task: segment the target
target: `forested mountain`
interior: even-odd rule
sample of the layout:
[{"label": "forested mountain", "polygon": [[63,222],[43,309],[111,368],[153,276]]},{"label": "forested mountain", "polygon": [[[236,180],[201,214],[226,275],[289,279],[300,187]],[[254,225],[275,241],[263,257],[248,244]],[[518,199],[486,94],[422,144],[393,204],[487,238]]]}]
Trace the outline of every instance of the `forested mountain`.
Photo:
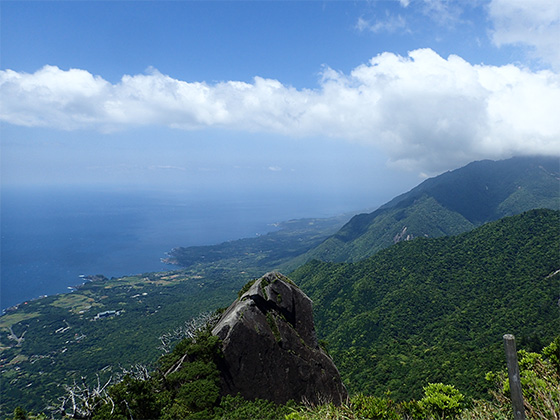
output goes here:
[{"label": "forested mountain", "polygon": [[[376,255],[355,263],[310,262],[289,276],[314,300],[317,333],[326,340],[349,391],[382,394],[389,388],[396,399],[418,398],[422,388],[428,381],[454,384],[467,394],[480,396],[485,393],[484,374],[503,365],[501,336],[509,332],[519,337],[519,348],[538,351],[560,331],[559,294],[560,287],[559,212],[546,210],[533,211],[479,227],[483,222],[537,207],[558,209],[560,200],[558,159],[521,158],[498,162],[482,161],[428,180],[373,212],[355,216],[343,228],[344,218],[299,220],[282,224],[281,230],[261,237],[207,247],[181,248],[169,256],[188,269],[111,279],[97,276],[74,292],[28,302],[0,317],[0,418],[20,404],[39,411],[63,392],[63,386],[83,376],[95,381],[97,371],[105,378],[135,363],[152,364],[161,353],[160,337],[179,328],[192,317],[228,304],[246,281],[275,269],[296,268],[310,258],[357,261],[366,256]],[[459,236],[430,239],[455,233]]]},{"label": "forested mountain", "polygon": [[560,193],[559,189],[560,171],[558,158],[524,157],[500,161],[485,160],[471,163],[466,166],[426,180],[408,192],[395,198],[372,213],[356,215],[334,235],[296,260],[294,267],[310,259],[317,259],[325,261],[357,261],[400,241],[420,237],[437,237],[456,234],[470,230],[484,223],[536,208],[560,209]]},{"label": "forested mountain", "polygon": [[[150,366],[162,354],[160,336],[179,330],[193,317],[229,304],[247,281],[268,271],[277,264],[307,250],[338,230],[352,216],[348,215],[322,219],[301,219],[280,223],[277,231],[256,238],[233,241],[214,246],[177,249],[169,258],[179,258],[187,268],[171,272],[151,273],[108,279],[101,275],[88,276],[90,280],[73,292],[21,303],[18,308],[12,308],[0,317],[0,419],[19,405],[39,412],[64,392],[64,386],[85,377],[95,381],[96,373],[101,372],[101,378],[106,379],[126,368],[138,363]],[[104,318],[96,316],[108,312]]]},{"label": "forested mountain", "polygon": [[468,395],[482,397],[486,394],[485,373],[503,365],[502,335],[513,332],[519,339],[519,347],[537,351],[560,332],[560,212],[541,209],[502,219],[456,236],[433,239],[422,238],[397,244],[357,263],[335,263],[312,261],[292,273],[291,277],[314,301],[316,328],[329,345],[331,353],[351,393],[362,392],[382,396],[388,389],[396,399],[418,398],[426,382],[441,382],[455,385]]}]

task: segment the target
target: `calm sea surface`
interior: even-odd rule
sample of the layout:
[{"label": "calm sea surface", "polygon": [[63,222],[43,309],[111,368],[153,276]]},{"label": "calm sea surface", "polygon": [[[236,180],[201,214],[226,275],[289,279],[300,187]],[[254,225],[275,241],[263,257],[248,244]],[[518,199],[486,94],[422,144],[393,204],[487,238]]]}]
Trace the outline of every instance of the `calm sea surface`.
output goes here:
[{"label": "calm sea surface", "polygon": [[41,296],[65,292],[81,282],[80,275],[103,274],[109,277],[172,269],[160,261],[168,250],[178,246],[205,245],[262,234],[274,230],[272,223],[302,217],[325,217],[353,210],[349,201],[339,198],[318,198],[287,193],[283,195],[244,194],[214,194],[194,193],[118,192],[50,189],[20,190],[4,190],[1,199],[1,269],[0,295],[1,309]]}]

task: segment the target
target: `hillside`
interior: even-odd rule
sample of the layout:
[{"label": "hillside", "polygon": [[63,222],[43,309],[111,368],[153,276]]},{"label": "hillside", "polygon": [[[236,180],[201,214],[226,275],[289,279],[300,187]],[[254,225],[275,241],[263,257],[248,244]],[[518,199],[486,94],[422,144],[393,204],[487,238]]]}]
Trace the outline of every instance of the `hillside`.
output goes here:
[{"label": "hillside", "polygon": [[[231,302],[239,290],[248,280],[261,275],[278,262],[292,258],[295,252],[304,252],[338,230],[351,216],[344,215],[326,219],[301,219],[280,223],[277,231],[251,239],[243,239],[214,246],[182,248],[171,253],[170,258],[180,258],[182,264],[190,267],[172,272],[150,273],[111,279],[98,275],[71,293],[52,296],[22,303],[0,317],[0,419],[19,405],[40,412],[63,392],[63,386],[85,375],[91,381],[100,370],[103,378],[107,378],[124,368],[138,363],[150,366],[162,354],[160,336],[177,330],[187,321],[203,312],[212,311]],[[97,315],[109,311],[118,311],[119,315],[95,319]]]},{"label": "hillside", "polygon": [[[471,230],[491,213],[487,209],[513,213],[532,206],[557,207],[559,199],[557,160],[516,159],[502,162],[476,162],[463,168],[426,181],[413,190],[396,198],[375,212],[356,216],[342,228],[349,218],[307,219],[282,223],[279,231],[258,237],[205,247],[179,248],[169,255],[186,268],[174,272],[145,274],[109,279],[97,276],[74,292],[24,303],[0,318],[0,417],[20,404],[39,411],[62,392],[61,386],[85,375],[92,381],[99,370],[107,377],[131,364],[140,363],[151,365],[161,353],[159,336],[175,330],[196,315],[226,305],[246,281],[276,269],[285,272],[311,257],[305,253],[314,247],[337,246],[340,254],[352,260],[357,250],[366,255],[384,246],[371,247],[369,240],[377,234],[387,246],[394,243],[393,228],[403,235],[396,239],[424,236],[415,232],[431,232],[428,236],[439,236]],[[501,345],[495,334],[466,348],[446,338],[452,317],[434,324],[426,337],[416,335],[389,339],[396,328],[407,324],[414,310],[420,310],[432,303],[423,293],[432,293],[438,303],[447,302],[447,288],[433,290],[423,284],[419,286],[401,272],[405,266],[409,273],[449,272],[472,293],[475,286],[480,289],[480,296],[488,292],[486,288],[461,278],[472,257],[478,274],[485,273],[487,266],[480,262],[478,251],[463,256],[461,261],[442,262],[439,257],[448,254],[457,238],[433,242],[446,248],[436,259],[432,253],[426,262],[419,257],[431,241],[422,240],[402,243],[379,254],[374,259],[351,265],[313,262],[298,270],[294,278],[315,302],[319,335],[327,338],[340,369],[352,391],[381,392],[385,383],[396,393],[442,369],[425,361],[423,350],[442,360],[448,354],[456,376],[460,378],[463,367],[455,367],[455,359],[464,359],[463,351],[472,350],[476,361],[485,353],[497,363],[501,360]],[[371,278],[401,279],[407,287],[380,296],[366,287]],[[522,345],[537,350],[551,338],[547,325],[527,329]],[[528,250],[536,262],[548,255],[548,265],[559,261],[556,233],[550,244]],[[384,319],[379,313],[391,314],[392,331],[387,329],[387,324],[379,324],[384,335],[377,341],[372,339],[370,319]],[[547,285],[522,273],[522,278],[537,285],[532,293],[522,290],[530,303],[544,296]],[[502,248],[496,247],[486,258],[518,266],[517,251],[501,256]],[[488,173],[494,174],[488,189],[495,192],[505,188],[488,207],[483,200]],[[486,323],[474,322],[465,334],[472,336],[476,328],[494,325],[491,319]],[[448,208],[464,208],[470,200],[478,204],[469,212],[459,213]],[[457,194],[477,185],[470,199],[460,199]],[[477,372],[479,381],[492,363],[481,362]],[[416,378],[395,379],[393,375],[404,369]],[[97,314],[114,310],[121,314],[95,320]],[[469,310],[485,311],[479,298]],[[473,393],[480,393],[484,385],[473,380]],[[534,317],[527,325],[537,325],[539,310],[532,309]],[[537,276],[548,276],[541,269],[526,268]],[[493,238],[498,243],[510,243],[508,236]],[[481,234],[479,241],[489,247],[492,243]],[[467,382],[477,375],[473,372],[457,383]],[[500,267],[504,279],[514,274]],[[441,372],[429,379],[446,378],[447,373]],[[446,201],[445,194],[456,194],[455,199]],[[413,341],[419,337],[428,341],[419,345]],[[549,280],[558,286],[558,273]],[[509,174],[493,168],[509,167]],[[417,395],[417,387],[403,395]],[[549,233],[557,232],[558,224],[552,225]],[[380,303],[372,310],[366,302]],[[361,327],[364,338],[355,337]],[[508,193],[513,185],[518,185],[513,193]],[[474,311],[473,320],[482,317]],[[412,303],[404,308],[408,298]]]},{"label": "hillside", "polygon": [[437,237],[462,233],[488,222],[536,208],[560,209],[560,162],[558,158],[524,157],[498,161],[485,160],[471,163],[463,167],[426,180],[408,192],[393,199],[372,213],[356,215],[334,235],[293,262],[292,266],[296,267],[311,259],[327,261],[357,261],[398,242],[419,237]]},{"label": "hillside", "polygon": [[[106,379],[135,364],[151,365],[162,353],[160,336],[175,330],[200,313],[213,310],[229,303],[245,280],[237,284],[235,278],[226,280],[218,275],[190,274],[184,271],[162,273],[147,273],[142,275],[108,279],[98,275],[72,293],[57,295],[23,303],[16,309],[0,317],[0,419],[19,405],[37,411],[43,411],[64,392],[63,387],[84,377],[94,381],[96,373],[101,372],[101,379]],[[115,311],[114,315],[100,316],[109,311]]]},{"label": "hillside", "polygon": [[[314,301],[314,316],[319,338],[327,347],[351,394],[358,392],[386,397],[386,390],[396,401],[421,398],[422,389],[428,382],[441,382],[453,385],[468,397],[485,397],[488,384],[484,379],[486,372],[504,368],[502,336],[505,332],[516,334],[519,349],[538,351],[552,340],[560,328],[559,298],[560,282],[560,213],[549,210],[536,210],[504,219],[454,237],[423,239],[400,243],[358,263],[330,263],[313,261],[290,275]],[[64,393],[64,386],[85,375],[89,384],[96,381],[96,372],[104,380],[137,363],[150,365],[162,351],[158,337],[198,313],[224,305],[231,297],[224,293],[227,278],[207,277],[180,271],[114,279],[96,277],[74,293],[46,298],[32,302],[0,318],[0,326],[13,333],[2,332],[2,415],[12,412],[17,405],[38,411],[46,411],[48,403]],[[103,312],[116,309],[120,314],[100,316]]]},{"label": "hillside", "polygon": [[381,396],[389,389],[395,399],[419,398],[425,382],[439,382],[453,384],[470,396],[484,397],[486,393],[485,372],[501,367],[503,356],[501,338],[504,333],[514,333],[519,339],[519,347],[537,351],[560,331],[560,308],[558,304],[560,285],[560,213],[552,210],[535,210],[502,219],[458,236],[402,242],[358,263],[333,263],[313,261],[295,271],[290,277],[314,300],[316,327],[326,342],[350,392],[363,392]]},{"label": "hillside", "polygon": [[226,242],[214,245],[183,247],[176,247],[168,253],[167,263],[191,269],[211,267],[215,270],[230,270],[240,272],[250,272],[251,276],[260,276],[264,272],[283,265],[297,257],[314,248],[339,230],[352,216],[351,214],[344,214],[328,218],[309,218],[292,220],[281,222],[276,225],[278,230],[253,238],[245,238]]}]

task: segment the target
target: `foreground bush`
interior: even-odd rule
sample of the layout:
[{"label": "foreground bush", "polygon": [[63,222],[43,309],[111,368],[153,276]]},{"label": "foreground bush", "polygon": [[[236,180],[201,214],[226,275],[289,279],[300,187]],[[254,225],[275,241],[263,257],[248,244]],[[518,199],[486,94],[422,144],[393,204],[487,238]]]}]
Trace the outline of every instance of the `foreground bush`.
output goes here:
[{"label": "foreground bush", "polygon": [[[329,402],[319,405],[289,403],[281,406],[266,400],[249,401],[239,396],[219,396],[219,378],[217,365],[221,359],[219,340],[206,330],[200,330],[194,338],[183,340],[169,353],[161,358],[157,370],[151,374],[144,370],[126,376],[117,383],[109,387],[100,383],[94,388],[87,387],[85,383],[73,389],[74,395],[89,395],[71,410],[58,409],[57,418],[108,419],[181,419],[238,420],[251,419],[274,420],[278,419],[293,420],[453,420],[509,420],[513,418],[506,370],[488,373],[487,378],[492,384],[492,401],[481,400],[466,402],[464,396],[454,386],[438,383],[425,385],[423,397],[417,401],[394,402],[388,393],[385,397],[379,397],[356,394],[339,407]],[[520,350],[519,357],[520,373],[527,417],[531,420],[560,420],[560,336],[539,354]],[[47,419],[44,414],[34,415],[18,407],[14,412],[12,419]],[[73,404],[76,399],[66,399]]]},{"label": "foreground bush", "polygon": [[[521,384],[527,418],[532,419],[555,420],[560,419],[560,337],[557,337],[550,345],[544,348],[541,354],[519,350],[518,355]],[[511,407],[510,388],[506,370],[495,373],[490,371],[485,378],[494,384],[494,389],[492,393],[499,407]]]}]

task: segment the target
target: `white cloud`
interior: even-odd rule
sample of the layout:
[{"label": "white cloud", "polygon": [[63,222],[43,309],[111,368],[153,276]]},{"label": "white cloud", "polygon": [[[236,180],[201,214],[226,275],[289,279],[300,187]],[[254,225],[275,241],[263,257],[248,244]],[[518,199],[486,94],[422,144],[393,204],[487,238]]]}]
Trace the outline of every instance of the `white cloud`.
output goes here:
[{"label": "white cloud", "polygon": [[369,144],[385,151],[393,164],[428,172],[446,170],[479,158],[497,158],[536,153],[560,155],[560,120],[557,116],[557,107],[560,102],[560,76],[549,70],[535,72],[512,65],[500,66],[473,65],[457,56],[441,57],[429,48],[411,51],[407,57],[384,52],[345,75],[325,67],[318,90],[298,90],[274,80],[256,77],[252,83],[231,81],[212,84],[180,81],[155,71],[146,74],[123,77],[119,83],[112,84],[83,70],[62,70],[50,65],[32,74],[0,70],[0,120],[16,125],[49,127],[68,130],[82,128],[112,130],[144,125],[160,125],[183,129],[201,129],[208,127],[280,134],[299,137],[322,136]]},{"label": "white cloud", "polygon": [[0,119],[19,125],[34,126],[56,126],[64,128],[77,128],[95,123],[103,119],[103,110],[98,107],[103,104],[97,98],[106,98],[110,91],[111,85],[99,77],[95,77],[85,70],[72,69],[65,72],[54,66],[46,66],[33,74],[18,73],[10,70],[0,72],[1,93],[3,98],[0,104]]},{"label": "white cloud", "polygon": [[488,7],[489,16],[495,26],[491,35],[493,43],[498,46],[507,45],[519,45],[528,47],[534,56],[545,63],[552,64],[555,68],[560,69],[560,2],[556,0],[492,0]]}]

